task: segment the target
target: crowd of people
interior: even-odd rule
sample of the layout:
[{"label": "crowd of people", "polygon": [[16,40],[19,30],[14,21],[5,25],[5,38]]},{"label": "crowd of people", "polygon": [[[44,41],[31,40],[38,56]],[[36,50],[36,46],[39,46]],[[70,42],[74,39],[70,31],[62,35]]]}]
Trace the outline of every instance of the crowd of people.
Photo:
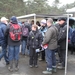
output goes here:
[{"label": "crowd of people", "polygon": [[[20,24],[15,16],[12,16],[10,19],[9,23],[8,24],[8,19],[4,17],[1,18],[0,27],[0,45],[2,48],[2,50],[0,54],[0,60],[1,60],[3,56],[4,58],[7,66],[8,65],[9,65],[8,70],[12,72],[13,70],[13,63],[15,63],[15,71],[18,71],[19,69],[19,54],[23,55],[24,57],[26,54],[26,50],[28,51],[29,57],[29,66],[30,68],[35,67],[37,68],[38,66],[38,55],[40,52],[41,59],[39,59],[39,61],[42,60],[42,61],[46,61],[47,67],[46,66],[46,71],[43,71],[44,74],[52,74],[52,72],[56,72],[57,70],[57,68],[62,69],[66,68],[65,67],[65,60],[66,48],[66,44],[67,28],[66,19],[64,18],[59,18],[57,24],[56,22],[55,26],[52,18],[48,18],[47,20],[44,19],[39,22],[38,20],[35,25],[33,19],[31,23],[28,22],[28,21],[21,23]],[[59,59],[57,64],[57,62],[56,55],[54,54],[58,53]],[[20,50],[20,44],[21,46],[21,53]],[[72,37],[72,39],[74,35],[73,33]],[[73,39],[72,40],[73,42]]]}]

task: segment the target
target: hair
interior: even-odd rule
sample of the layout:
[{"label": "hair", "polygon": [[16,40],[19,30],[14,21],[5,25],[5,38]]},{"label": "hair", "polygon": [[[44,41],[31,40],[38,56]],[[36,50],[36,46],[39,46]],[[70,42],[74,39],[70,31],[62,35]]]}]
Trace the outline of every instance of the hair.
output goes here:
[{"label": "hair", "polygon": [[51,23],[52,25],[53,23],[53,19],[52,18],[48,18],[48,20],[47,21]]},{"label": "hair", "polygon": [[40,26],[40,22],[38,21],[37,20],[36,25]]},{"label": "hair", "polygon": [[32,25],[32,27],[36,28],[37,29],[38,29],[38,25]]},{"label": "hair", "polygon": [[34,24],[34,20],[32,20],[31,22],[32,26]]}]

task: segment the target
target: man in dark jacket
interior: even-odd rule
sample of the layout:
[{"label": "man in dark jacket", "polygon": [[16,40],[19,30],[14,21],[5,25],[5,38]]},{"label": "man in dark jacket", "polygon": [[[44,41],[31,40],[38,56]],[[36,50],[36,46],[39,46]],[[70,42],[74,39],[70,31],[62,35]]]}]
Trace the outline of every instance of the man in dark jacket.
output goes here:
[{"label": "man in dark jacket", "polygon": [[2,52],[0,54],[0,61],[1,59],[4,55],[5,62],[6,60],[6,65],[9,64],[7,53],[7,49],[6,51],[7,47],[7,36],[6,38],[5,33],[7,26],[7,22],[8,24],[7,20],[9,20],[4,17],[1,18],[0,29],[0,45],[2,48]]},{"label": "man in dark jacket", "polygon": [[66,19],[64,18],[60,18],[57,25],[55,25],[58,29],[58,33],[59,31],[58,36],[58,40],[59,50],[58,48],[59,61],[60,66],[57,67],[60,69],[61,69],[65,67],[65,60],[66,48],[66,42],[67,30]]},{"label": "man in dark jacket", "polygon": [[17,25],[19,26],[21,25],[18,25],[17,18],[14,16],[13,15],[10,19],[10,23],[7,28],[6,33],[7,36],[8,34],[8,47],[9,51],[8,49],[9,59],[10,65],[8,69],[10,70],[8,71],[13,71],[13,61],[14,59],[15,67],[16,72],[19,68],[18,64],[19,58],[19,52],[20,48],[21,40],[17,41],[13,41],[10,37],[10,31],[13,29],[10,29],[10,26],[14,25],[18,26]]},{"label": "man in dark jacket", "polygon": [[32,66],[38,67],[37,61],[38,59],[38,54],[36,50],[37,48],[38,50],[41,46],[42,40],[43,40],[42,35],[38,30],[38,26],[36,25],[32,25],[32,30],[29,35],[27,40],[27,44],[30,48],[30,58],[29,63],[30,67],[34,67]]}]

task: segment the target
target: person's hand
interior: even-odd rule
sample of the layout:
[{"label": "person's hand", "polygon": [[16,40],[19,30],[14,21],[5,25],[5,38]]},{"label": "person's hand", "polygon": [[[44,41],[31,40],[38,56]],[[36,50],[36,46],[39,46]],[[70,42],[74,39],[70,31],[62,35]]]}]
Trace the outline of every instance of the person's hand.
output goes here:
[{"label": "person's hand", "polygon": [[42,50],[42,47],[40,45],[39,49]]}]

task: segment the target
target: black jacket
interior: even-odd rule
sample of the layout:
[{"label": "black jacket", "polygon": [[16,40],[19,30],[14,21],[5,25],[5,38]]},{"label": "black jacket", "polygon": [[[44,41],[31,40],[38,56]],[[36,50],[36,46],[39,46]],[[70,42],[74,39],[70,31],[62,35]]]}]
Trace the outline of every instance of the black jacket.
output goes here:
[{"label": "black jacket", "polygon": [[67,30],[67,26],[65,22],[64,24],[60,26],[58,23],[56,26],[58,29],[58,44],[60,45],[61,49],[66,49],[66,42]]},{"label": "black jacket", "polygon": [[29,34],[27,41],[27,46],[31,47],[29,48],[34,48],[35,49],[40,48],[41,44],[43,40],[43,37],[41,33],[37,30],[38,31],[31,31]]},{"label": "black jacket", "polygon": [[10,36],[9,35],[10,23],[7,27],[5,34],[7,37],[8,35],[8,40],[7,38],[8,42],[8,45],[13,46],[19,46],[21,43],[21,41],[15,41],[11,40]]}]

